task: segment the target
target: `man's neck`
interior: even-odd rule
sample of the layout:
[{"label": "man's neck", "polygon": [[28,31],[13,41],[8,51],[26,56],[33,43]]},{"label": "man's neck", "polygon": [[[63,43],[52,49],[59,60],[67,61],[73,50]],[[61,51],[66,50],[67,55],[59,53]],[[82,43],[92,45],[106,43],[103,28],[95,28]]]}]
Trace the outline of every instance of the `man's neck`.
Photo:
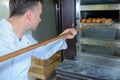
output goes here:
[{"label": "man's neck", "polygon": [[24,26],[23,23],[22,19],[19,19],[15,17],[11,17],[13,18],[9,18],[8,20],[11,24],[13,28],[13,32],[16,34],[19,39],[21,39],[24,34],[26,31]]}]

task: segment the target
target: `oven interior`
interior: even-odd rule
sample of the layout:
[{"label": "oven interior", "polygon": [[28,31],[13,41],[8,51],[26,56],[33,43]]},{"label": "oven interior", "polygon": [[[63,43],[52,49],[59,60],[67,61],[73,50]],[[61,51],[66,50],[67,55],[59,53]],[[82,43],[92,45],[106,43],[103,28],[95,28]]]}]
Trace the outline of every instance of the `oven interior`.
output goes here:
[{"label": "oven interior", "polygon": [[120,21],[120,18],[119,14],[120,16],[119,10],[101,10],[99,11],[81,11],[81,15],[82,17],[80,18],[84,19],[85,17],[85,19],[90,18],[112,18],[113,21],[116,22]]},{"label": "oven interior", "polygon": [[[110,25],[101,25],[98,27],[92,27],[91,25],[91,28],[86,29],[82,31],[78,34],[80,35],[79,38],[92,39],[94,41],[93,39],[97,40],[96,41],[91,43],[97,43],[98,41],[98,44],[89,44],[89,42],[84,44],[85,41],[84,39],[83,44],[81,42],[80,45],[81,43],[82,52],[89,53],[91,53],[101,55],[105,55],[118,56],[118,57],[120,56],[120,52],[119,47],[116,47],[115,45],[115,47],[107,45],[104,44],[106,43],[100,44],[98,40],[103,40],[110,41],[108,40],[112,41],[110,40],[114,41],[118,40],[119,42],[120,38],[120,31],[119,29],[109,28],[111,27],[118,23],[119,24],[120,20],[119,15],[119,11],[117,10],[111,10],[107,11],[83,11],[81,12],[82,18],[80,19],[96,18],[111,18],[112,20],[112,24]],[[119,27],[120,25],[118,25],[116,26]],[[94,25],[92,26],[96,26],[98,25]]]}]

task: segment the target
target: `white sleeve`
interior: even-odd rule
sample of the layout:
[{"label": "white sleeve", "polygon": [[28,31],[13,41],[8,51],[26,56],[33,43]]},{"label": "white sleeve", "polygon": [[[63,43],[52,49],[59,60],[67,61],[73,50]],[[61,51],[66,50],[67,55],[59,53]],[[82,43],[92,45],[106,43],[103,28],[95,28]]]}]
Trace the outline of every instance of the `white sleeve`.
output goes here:
[{"label": "white sleeve", "polygon": [[49,58],[58,51],[64,49],[68,48],[67,47],[66,41],[63,39],[59,39],[43,46],[38,48],[33,51],[33,56],[35,56],[37,58],[44,60]]}]

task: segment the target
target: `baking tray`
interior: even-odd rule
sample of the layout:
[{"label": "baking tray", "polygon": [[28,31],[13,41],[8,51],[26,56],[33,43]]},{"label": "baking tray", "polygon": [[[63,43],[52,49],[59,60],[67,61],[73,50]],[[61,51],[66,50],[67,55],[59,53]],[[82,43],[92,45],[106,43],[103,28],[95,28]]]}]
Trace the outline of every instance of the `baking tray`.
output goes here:
[{"label": "baking tray", "polygon": [[94,26],[104,26],[102,27],[107,26],[109,26],[113,24],[113,20],[112,22],[106,23],[81,23],[82,26],[87,26],[85,25]]},{"label": "baking tray", "polygon": [[80,77],[89,78],[85,80],[120,80],[120,75],[119,77],[120,71],[120,69],[118,68],[107,66],[98,65],[92,64],[82,61],[76,62],[78,61],[68,60],[64,60],[62,64],[61,64],[57,67],[56,72],[57,74],[62,75],[68,76],[77,79],[82,78]]}]

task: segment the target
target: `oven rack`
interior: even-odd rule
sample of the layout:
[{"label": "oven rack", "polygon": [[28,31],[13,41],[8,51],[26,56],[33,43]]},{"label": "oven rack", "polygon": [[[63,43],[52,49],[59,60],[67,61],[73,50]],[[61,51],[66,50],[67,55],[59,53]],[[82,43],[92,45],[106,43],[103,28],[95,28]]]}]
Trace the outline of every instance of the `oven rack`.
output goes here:
[{"label": "oven rack", "polygon": [[[77,55],[79,56],[78,60],[79,59],[78,61],[81,61],[86,62],[92,64],[104,66],[108,66],[114,68],[119,68],[120,67],[120,58],[116,56],[103,55],[99,56],[98,55],[100,54],[86,53],[82,52],[84,53]],[[120,69],[119,69],[119,70],[120,70]]]},{"label": "oven rack", "polygon": [[92,45],[96,45],[103,46],[112,47],[116,47],[120,48],[120,40],[108,40],[100,39],[88,38],[84,38],[82,37],[79,42],[81,43],[79,44]]},{"label": "oven rack", "polygon": [[96,28],[100,27],[111,28],[116,29],[120,29],[120,23],[119,22],[115,23],[112,22],[112,23],[105,24],[101,23],[78,23],[78,25],[84,26],[89,25],[91,27],[95,27]]}]

